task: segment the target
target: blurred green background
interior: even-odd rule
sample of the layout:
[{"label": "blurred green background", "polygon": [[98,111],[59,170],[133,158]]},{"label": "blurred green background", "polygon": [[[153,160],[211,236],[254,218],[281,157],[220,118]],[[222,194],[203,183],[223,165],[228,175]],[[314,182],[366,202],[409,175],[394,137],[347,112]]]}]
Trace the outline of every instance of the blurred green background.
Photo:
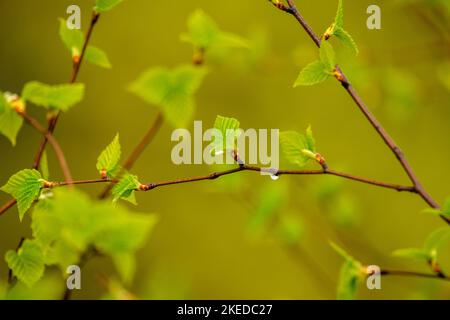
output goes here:
[{"label": "blurred green background", "polygon": [[[328,246],[330,240],[340,243],[361,262],[387,267],[427,271],[426,265],[393,258],[389,253],[399,248],[420,246],[428,234],[442,224],[441,220],[419,213],[426,206],[419,197],[326,177],[281,177],[279,182],[247,172],[239,176],[217,181],[169,187],[138,195],[138,212],[156,212],[161,220],[144,248],[138,253],[138,271],[133,286],[129,290],[141,298],[246,299],[333,299],[342,259]],[[196,119],[212,125],[217,114],[239,118],[242,128],[274,128],[303,131],[309,124],[313,126],[319,149],[333,168],[385,181],[409,184],[395,159],[340,86],[333,80],[317,86],[292,89],[292,85],[302,67],[316,58],[317,49],[294,19],[276,9],[265,0],[230,1],[180,0],[155,1],[128,0],[100,18],[91,42],[108,53],[113,69],[107,70],[85,63],[78,78],[87,87],[84,101],[61,118],[56,131],[76,179],[96,178],[95,162],[99,153],[119,131],[125,155],[129,153],[154,119],[158,110],[129,93],[125,88],[146,68],[158,66],[172,67],[192,61],[192,47],[179,41],[179,35],[187,29],[186,20],[195,9],[201,8],[216,21],[221,28],[248,38],[252,45],[250,49],[233,50],[226,59],[207,55],[206,59],[210,72],[197,95]],[[357,58],[340,46],[336,46],[340,63],[367,103],[403,149],[429,192],[441,203],[450,193],[450,112],[449,103],[450,81],[449,12],[433,5],[434,1],[390,1],[346,0],[345,4],[346,28],[358,42],[361,52]],[[20,92],[23,84],[33,79],[52,84],[68,82],[71,70],[70,56],[58,37],[58,17],[66,17],[66,6],[76,3],[82,8],[83,30],[87,28],[93,1],[1,0],[0,5],[0,87],[2,91]],[[206,174],[213,169],[206,166],[174,166],[170,160],[172,127],[165,125],[132,170],[147,182]],[[450,298],[450,285],[432,280],[385,278],[382,290],[369,291],[361,287],[359,297],[371,299]],[[17,146],[13,148],[5,138],[0,138],[0,185],[17,171],[30,166],[40,137],[26,125],[19,134]],[[99,298],[104,292],[98,273],[115,274],[109,260],[100,258],[91,261],[83,270],[82,288],[73,298]],[[15,208],[0,218],[0,256],[16,246],[21,236],[30,236],[29,217],[21,224]],[[334,17],[338,1],[297,1],[300,10],[316,32],[324,32]],[[375,2],[382,8],[382,30],[368,30],[366,8]],[[52,180],[62,179],[56,160],[49,151]],[[44,122],[45,116],[40,109],[30,106],[28,111]],[[0,281],[7,278],[7,266],[1,258]],[[102,186],[82,186],[94,197]],[[450,273],[450,256],[443,256],[443,269]],[[5,193],[0,193],[1,204],[9,199]]]}]

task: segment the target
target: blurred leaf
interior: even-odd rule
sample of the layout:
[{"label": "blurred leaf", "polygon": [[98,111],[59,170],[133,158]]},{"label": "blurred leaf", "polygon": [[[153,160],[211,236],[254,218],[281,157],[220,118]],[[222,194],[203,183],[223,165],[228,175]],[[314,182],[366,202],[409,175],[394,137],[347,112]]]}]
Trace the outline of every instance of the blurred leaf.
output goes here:
[{"label": "blurred leaf", "polygon": [[95,11],[99,13],[107,12],[123,1],[124,0],[96,0],[96,4],[94,8]]},{"label": "blurred leaf", "polygon": [[442,208],[443,209],[439,209],[427,208],[423,210],[423,213],[431,214],[441,216],[441,215],[447,218],[450,218],[450,198],[447,198],[445,202]]},{"label": "blurred leaf", "polygon": [[221,137],[215,137],[214,142],[214,146],[215,146],[213,151],[217,153],[223,151],[230,151],[235,150],[236,140],[239,135],[240,123],[237,119],[220,116],[217,116],[214,125],[214,129],[216,129],[221,133]]},{"label": "blurred leaf", "polygon": [[345,259],[344,264],[341,269],[338,283],[337,294],[337,298],[340,300],[351,300],[355,299],[359,283],[365,275],[362,271],[363,268],[361,263],[356,260],[343,249],[336,244],[332,242],[330,244],[335,251],[342,257]]},{"label": "blurred leaf", "polygon": [[112,67],[107,55],[104,51],[96,47],[92,46],[88,46],[86,50],[85,57],[88,61],[96,65],[104,68],[109,69]]},{"label": "blurred leaf", "polygon": [[46,275],[31,287],[21,282],[16,283],[13,287],[8,290],[3,296],[4,297],[0,296],[0,300],[4,299],[7,300],[50,300],[59,300],[62,296],[64,287],[60,284],[62,280],[60,276],[50,275]]},{"label": "blurred leaf", "polygon": [[130,90],[148,103],[157,105],[164,114],[167,119],[175,128],[184,127],[190,122],[194,113],[195,107],[194,95],[199,88],[203,79],[207,72],[205,69],[196,67],[189,65],[183,65],[175,69],[171,70],[163,68],[156,68],[148,70],[141,75],[138,80],[131,84]]},{"label": "blurred leaf", "polygon": [[131,203],[136,205],[136,202],[134,192],[140,187],[140,183],[137,176],[126,173],[120,180],[113,188],[112,191],[113,201],[115,202],[121,199],[125,200]]},{"label": "blurred leaf", "polygon": [[450,231],[448,227],[444,227],[434,231],[426,240],[424,245],[424,249],[435,259],[437,256],[438,249],[447,241],[450,239]]},{"label": "blurred leaf", "polygon": [[6,253],[5,258],[9,268],[12,270],[14,276],[15,276],[21,281],[30,287],[38,281],[43,275],[45,267],[44,264],[44,256],[41,247],[35,242],[29,240],[25,240],[21,247],[17,251],[11,250]]},{"label": "blurred leaf", "polygon": [[19,212],[19,217],[21,221],[28,210],[36,199],[37,199],[44,184],[41,174],[37,170],[25,169],[13,175],[6,184],[0,189],[14,197],[17,201],[18,208]]},{"label": "blurred leaf", "polygon": [[205,49],[206,50],[212,47],[248,47],[247,41],[239,36],[229,33],[221,31],[215,22],[201,10],[197,10],[188,18],[188,24],[189,34],[182,34],[181,39],[184,41],[191,43],[197,48]]},{"label": "blurred leaf", "polygon": [[60,18],[59,21],[60,21],[59,34],[61,39],[65,45],[67,49],[71,52],[72,57],[78,57],[80,56],[84,41],[84,37],[82,31],[78,29],[70,29],[67,27],[66,20]]},{"label": "blurred leaf", "polygon": [[121,156],[121,147],[119,139],[119,134],[116,135],[112,142],[102,152],[98,158],[97,162],[96,167],[98,171],[102,176],[110,178],[114,177],[117,172],[119,168],[119,163]]},{"label": "blurred leaf", "polygon": [[278,234],[281,239],[285,244],[290,245],[294,245],[298,243],[302,237],[304,233],[304,227],[303,223],[300,218],[292,214],[288,215],[282,214],[280,218],[277,229],[278,229]]},{"label": "blurred leaf", "polygon": [[17,135],[21,128],[23,124],[23,120],[10,105],[7,101],[3,93],[0,91],[0,133],[9,139],[12,145],[15,146],[16,144],[16,139]]},{"label": "blurred leaf", "polygon": [[328,79],[330,75],[327,71],[326,65],[320,61],[316,61],[311,63],[304,68],[300,73],[294,84],[294,87],[300,86],[304,86],[313,85],[323,82]]},{"label": "blurred leaf", "polygon": [[84,95],[84,84],[71,84],[53,85],[53,86],[34,81],[26,84],[22,92],[22,97],[25,101],[29,101],[37,105],[42,107],[64,111],[68,111],[73,106],[81,101]]},{"label": "blurred leaf", "polygon": [[429,261],[431,258],[430,254],[426,251],[422,249],[412,248],[408,248],[406,249],[400,249],[393,252],[393,256],[404,258],[410,258],[420,260]]}]

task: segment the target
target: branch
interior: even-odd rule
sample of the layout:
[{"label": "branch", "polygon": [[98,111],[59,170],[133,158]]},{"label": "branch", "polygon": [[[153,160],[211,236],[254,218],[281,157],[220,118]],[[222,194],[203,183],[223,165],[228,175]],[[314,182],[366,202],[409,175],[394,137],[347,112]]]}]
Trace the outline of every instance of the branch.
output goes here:
[{"label": "branch", "polygon": [[417,277],[433,279],[438,279],[446,281],[450,281],[450,277],[448,277],[442,274],[434,274],[415,272],[411,271],[393,270],[386,270],[386,269],[381,271],[381,275],[384,276],[394,276],[413,277]]},{"label": "branch", "polygon": [[[276,176],[289,175],[330,175],[357,182],[387,189],[395,190],[399,192],[404,192],[417,193],[414,187],[400,185],[382,182],[345,173],[332,170],[279,170]],[[269,173],[270,170],[256,166],[240,165],[241,166],[228,170],[219,172],[215,172],[202,176],[185,178],[158,182],[154,183],[143,184],[137,191],[149,191],[160,187],[191,183],[200,181],[215,180],[221,177],[246,171],[251,172],[262,172]],[[92,180],[86,180],[72,181],[70,185],[81,185],[88,184],[109,183],[114,184],[119,181],[115,179],[96,179]],[[62,187],[70,184],[66,182],[49,182],[47,188]]]},{"label": "branch", "polygon": [[[440,209],[439,205],[426,191],[407,160],[404,154],[400,148],[369,109],[347,78],[340,67],[336,64],[336,78],[341,84],[373,127],[377,132],[389,148],[394,154],[413,184],[415,191],[429,206],[436,209]],[[280,6],[275,4],[276,7],[292,15],[298,21],[309,36],[319,48],[321,44],[321,40],[303,17],[298,10],[293,0],[287,0],[288,7],[280,8]],[[443,216],[441,218],[450,225],[450,219]]]},{"label": "branch", "polygon": [[64,153],[61,148],[58,142],[49,131],[42,126],[36,119],[30,116],[23,111],[16,111],[20,116],[24,118],[24,120],[39,132],[44,135],[46,139],[51,145],[55,153],[59,163],[62,171],[64,175],[66,184],[70,185],[73,181]]}]

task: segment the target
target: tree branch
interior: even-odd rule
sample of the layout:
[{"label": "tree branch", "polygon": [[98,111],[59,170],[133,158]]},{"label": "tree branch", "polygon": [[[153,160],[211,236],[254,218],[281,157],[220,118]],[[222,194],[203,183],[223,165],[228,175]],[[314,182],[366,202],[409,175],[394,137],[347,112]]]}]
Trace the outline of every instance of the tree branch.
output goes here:
[{"label": "tree branch", "polygon": [[69,167],[66,160],[64,153],[61,148],[58,142],[49,131],[42,126],[36,119],[30,116],[23,111],[16,111],[20,116],[24,118],[24,120],[44,136],[51,145],[55,153],[65,178],[65,184],[71,185],[73,182]]},{"label": "tree branch", "polygon": [[[337,75],[336,77],[356,104],[361,111],[389,148],[394,154],[413,184],[416,193],[431,207],[436,209],[440,208],[439,204],[432,198],[424,188],[406,158],[404,154],[400,148],[369,109],[347,78],[340,67],[336,66]],[[293,0],[287,0],[288,7],[280,8],[276,5],[277,8],[292,15],[298,21],[309,36],[319,48],[321,44],[321,40],[303,17],[298,10]],[[450,219],[443,216],[440,217],[448,224],[450,224]]]},{"label": "tree branch", "polygon": [[450,277],[440,274],[433,274],[417,272],[410,271],[394,270],[388,270],[386,269],[381,271],[381,275],[384,276],[392,276],[413,277],[417,277],[441,280],[448,281],[450,281]]}]

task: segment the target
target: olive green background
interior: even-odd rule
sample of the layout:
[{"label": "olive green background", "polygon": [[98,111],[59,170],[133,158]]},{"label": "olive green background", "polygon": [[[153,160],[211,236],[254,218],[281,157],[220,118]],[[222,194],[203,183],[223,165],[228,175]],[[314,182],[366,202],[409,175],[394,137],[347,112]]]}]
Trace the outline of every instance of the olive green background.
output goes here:
[{"label": "olive green background", "polygon": [[[266,0],[248,0],[244,1],[170,0],[161,1],[127,0],[115,9],[100,17],[91,42],[106,51],[113,65],[111,71],[84,63],[78,80],[86,84],[85,100],[62,117],[55,133],[65,152],[75,179],[97,178],[95,166],[97,156],[116,133],[120,132],[124,155],[129,153],[154,119],[157,109],[129,93],[125,88],[146,68],[158,66],[173,67],[191,60],[192,48],[179,40],[179,34],[186,31],[186,19],[195,9],[200,8],[215,19],[222,29],[247,37],[251,34],[266,35],[267,47],[265,51],[232,50],[229,60],[206,59],[210,71],[197,95],[197,110],[195,118],[211,126],[217,114],[239,118],[243,128],[274,128],[303,131],[310,123],[313,127],[320,151],[332,166],[352,173],[396,183],[409,183],[398,163],[338,83],[331,80],[313,87],[291,88],[300,68],[316,58],[315,46],[293,18],[275,9]],[[396,268],[427,271],[427,267],[419,262],[410,262],[391,257],[390,253],[397,248],[420,246],[428,234],[443,224],[440,220],[420,213],[426,205],[419,197],[345,181],[342,190],[354,200],[359,218],[358,223],[346,228],[335,226],[311,194],[312,186],[330,177],[282,177],[278,183],[251,173],[244,173],[247,185],[242,192],[221,192],[216,181],[169,187],[138,195],[139,206],[133,210],[158,213],[160,221],[145,247],[138,254],[138,271],[131,291],[142,298],[243,299],[333,299],[341,260],[329,246],[329,239],[338,242],[364,263]],[[354,37],[362,50],[357,58],[340,46],[336,46],[343,69],[351,69],[355,85],[367,103],[403,149],[429,192],[441,203],[450,194],[449,93],[439,80],[438,73],[443,63],[449,59],[448,29],[436,28],[435,18],[420,0],[413,6],[402,6],[393,1],[347,0],[345,4],[346,28]],[[1,0],[0,5],[0,91],[20,92],[26,81],[37,80],[52,84],[69,82],[71,70],[70,56],[59,39],[57,18],[66,16],[65,10],[69,4],[78,3],[82,8],[83,30],[87,28],[93,1]],[[248,224],[252,206],[260,192],[273,184],[288,182],[289,203],[282,208],[299,216],[304,222],[305,234],[297,250],[290,250],[269,233],[260,237],[249,235]],[[150,182],[210,173],[208,166],[174,166],[170,160],[172,128],[167,122],[132,170],[144,181]],[[373,299],[450,298],[450,285],[432,280],[385,278],[379,291],[361,290],[359,297]],[[0,185],[14,173],[31,165],[40,137],[25,125],[14,148],[0,136]],[[386,92],[401,84],[383,77],[385,68],[403,71],[416,81],[410,112],[401,117],[395,116],[397,107],[387,102]],[[0,256],[16,246],[21,236],[30,236],[29,217],[21,224],[15,207],[0,218]],[[83,269],[82,290],[74,294],[74,298],[99,298],[104,290],[97,278],[99,273],[114,275],[114,268],[107,259],[95,259]],[[299,8],[316,32],[323,32],[334,18],[337,0],[299,1]],[[382,30],[368,30],[366,8],[375,2],[382,7]],[[61,179],[61,174],[53,153],[49,151],[52,180]],[[35,106],[28,106],[29,112],[45,122],[45,114]],[[7,266],[1,258],[0,280],[7,280]],[[81,186],[94,197],[102,186]],[[443,255],[445,271],[450,272],[450,258]],[[10,198],[2,192],[0,199],[2,203]]]}]

